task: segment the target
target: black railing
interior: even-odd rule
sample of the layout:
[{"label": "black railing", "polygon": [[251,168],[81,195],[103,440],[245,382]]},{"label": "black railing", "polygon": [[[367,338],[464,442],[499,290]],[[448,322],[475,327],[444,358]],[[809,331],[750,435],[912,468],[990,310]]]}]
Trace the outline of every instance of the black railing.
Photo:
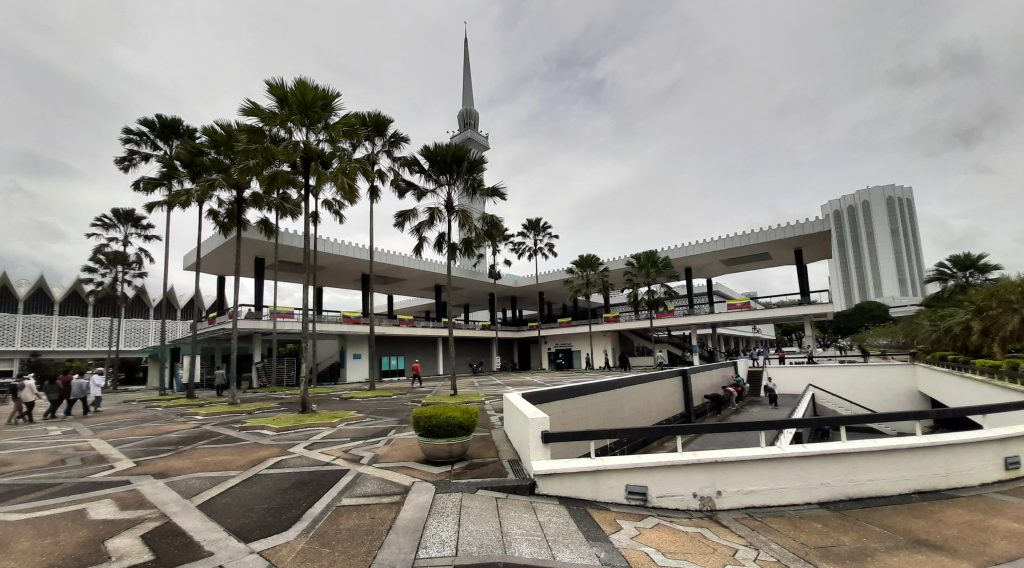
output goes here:
[{"label": "black railing", "polygon": [[934,409],[845,415],[841,416],[796,418],[728,423],[682,424],[636,427],[563,431],[543,431],[540,438],[545,443],[573,442],[627,438],[661,438],[665,437],[725,433],[767,431],[795,428],[839,427],[843,426],[953,418],[1020,411],[1024,411],[1024,400],[1010,402]]},{"label": "black railing", "polygon": [[922,360],[918,362],[937,367],[996,380],[1010,384],[1024,385],[1024,372],[1018,372],[1001,369],[996,369],[946,362],[938,362]]}]

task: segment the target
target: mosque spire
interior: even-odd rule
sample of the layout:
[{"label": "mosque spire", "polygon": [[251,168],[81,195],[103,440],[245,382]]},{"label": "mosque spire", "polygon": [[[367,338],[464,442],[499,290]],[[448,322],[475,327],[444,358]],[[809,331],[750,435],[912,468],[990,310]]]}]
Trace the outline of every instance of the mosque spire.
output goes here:
[{"label": "mosque spire", "polygon": [[462,107],[458,114],[459,131],[472,130],[478,130],[479,126],[479,114],[474,105],[474,101],[471,70],[468,40],[468,28],[466,28],[464,38],[464,57],[463,74],[462,97]]}]

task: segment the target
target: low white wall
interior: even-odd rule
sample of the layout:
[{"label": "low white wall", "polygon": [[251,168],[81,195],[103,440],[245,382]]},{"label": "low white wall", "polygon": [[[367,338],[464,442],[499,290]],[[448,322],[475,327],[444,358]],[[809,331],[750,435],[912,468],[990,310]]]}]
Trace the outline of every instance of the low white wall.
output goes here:
[{"label": "low white wall", "polygon": [[779,393],[800,394],[808,384],[814,384],[879,412],[907,410],[923,410],[931,408],[929,399],[919,391],[915,366],[907,363],[888,363],[884,364],[835,364],[767,366],[767,375],[777,383]]},{"label": "low white wall", "polygon": [[736,373],[732,366],[715,369],[711,369],[695,373],[691,375],[691,385],[693,397],[693,404],[696,406],[704,402],[703,397],[705,394],[716,393],[723,393],[721,387],[733,384]]},{"label": "low white wall", "polygon": [[526,470],[533,473],[533,463],[551,459],[551,452],[550,447],[541,441],[541,431],[550,430],[549,417],[533,405],[523,399],[520,393],[515,392],[503,394],[503,427],[511,443],[516,450]]},{"label": "low white wall", "polygon": [[625,484],[646,485],[649,489],[648,506],[676,509],[726,509],[791,505],[949,489],[1020,478],[1024,470],[1004,471],[1004,457],[1024,454],[1024,426],[924,436],[776,447],[609,457],[593,459],[554,460],[532,464],[538,493],[623,504]]},{"label": "low white wall", "polygon": [[[1005,384],[975,377],[970,377],[951,371],[921,364],[923,365],[913,365],[918,390],[925,395],[929,396],[948,406],[965,406],[1024,400],[1024,391]],[[970,417],[977,423],[991,427],[1007,426],[1024,423],[1024,411],[988,415],[984,419],[978,416]]]}]

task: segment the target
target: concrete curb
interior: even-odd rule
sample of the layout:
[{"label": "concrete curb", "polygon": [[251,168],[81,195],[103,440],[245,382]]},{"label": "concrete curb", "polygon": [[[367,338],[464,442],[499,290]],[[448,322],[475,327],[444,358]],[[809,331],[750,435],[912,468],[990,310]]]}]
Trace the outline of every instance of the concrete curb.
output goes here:
[{"label": "concrete curb", "polygon": [[419,481],[414,483],[406,498],[405,503],[370,567],[373,568],[411,568],[415,559],[420,539],[434,495],[434,487],[430,483]]}]

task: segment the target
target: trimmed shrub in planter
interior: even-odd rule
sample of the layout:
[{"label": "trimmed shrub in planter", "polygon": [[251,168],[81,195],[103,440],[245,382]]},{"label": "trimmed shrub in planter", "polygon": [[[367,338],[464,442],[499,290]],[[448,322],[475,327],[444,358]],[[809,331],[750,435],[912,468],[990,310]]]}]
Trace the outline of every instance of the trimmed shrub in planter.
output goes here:
[{"label": "trimmed shrub in planter", "polygon": [[449,462],[456,461],[463,457],[468,450],[472,440],[472,435],[479,421],[479,408],[475,406],[452,405],[423,406],[414,410],[411,415],[413,429],[417,433],[419,445],[427,460],[438,462]]},{"label": "trimmed shrub in planter", "polygon": [[988,360],[982,359],[977,359],[972,362],[974,366],[981,368],[998,369],[1002,370],[1003,366],[1003,361]]},{"label": "trimmed shrub in planter", "polygon": [[1014,372],[1019,372],[1022,364],[1024,361],[1017,359],[1008,359],[1003,362],[1003,366],[1004,370]]},{"label": "trimmed shrub in planter", "polygon": [[973,358],[965,356],[957,356],[955,357],[951,357],[950,360],[959,364],[965,365],[969,365],[973,364]]},{"label": "trimmed shrub in planter", "polygon": [[935,352],[928,356],[928,360],[935,362],[948,362],[948,357],[958,355],[954,352],[943,352]]}]

